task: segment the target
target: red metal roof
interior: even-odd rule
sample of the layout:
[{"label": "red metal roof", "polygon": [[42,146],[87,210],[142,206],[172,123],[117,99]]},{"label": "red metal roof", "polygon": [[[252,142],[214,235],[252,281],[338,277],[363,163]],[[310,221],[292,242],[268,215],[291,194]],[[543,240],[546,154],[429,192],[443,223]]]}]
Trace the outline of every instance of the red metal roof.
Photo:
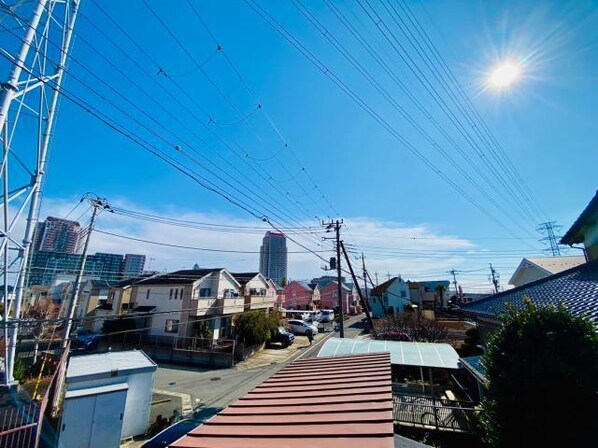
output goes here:
[{"label": "red metal roof", "polygon": [[189,448],[297,448],[315,447],[338,448],[364,447],[373,448],[393,448],[393,429],[390,355],[386,353],[371,354],[299,360],[286,367],[242,398],[174,443],[170,447]]}]

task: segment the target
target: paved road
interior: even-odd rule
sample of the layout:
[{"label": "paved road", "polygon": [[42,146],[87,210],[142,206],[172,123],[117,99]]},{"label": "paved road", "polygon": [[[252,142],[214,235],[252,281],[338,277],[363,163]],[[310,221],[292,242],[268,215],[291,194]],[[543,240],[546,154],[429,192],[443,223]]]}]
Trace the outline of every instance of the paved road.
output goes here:
[{"label": "paved road", "polygon": [[[206,408],[219,409],[227,406],[250,391],[291,362],[298,358],[315,357],[325,339],[322,339],[312,346],[304,350],[297,352],[285,361],[280,363],[247,370],[239,370],[234,368],[220,369],[203,369],[195,367],[160,365],[156,375],[154,389],[191,394],[195,407],[199,405]],[[363,328],[362,315],[353,317],[345,322],[345,338],[356,338]],[[331,336],[338,337],[338,332],[332,332]]]}]

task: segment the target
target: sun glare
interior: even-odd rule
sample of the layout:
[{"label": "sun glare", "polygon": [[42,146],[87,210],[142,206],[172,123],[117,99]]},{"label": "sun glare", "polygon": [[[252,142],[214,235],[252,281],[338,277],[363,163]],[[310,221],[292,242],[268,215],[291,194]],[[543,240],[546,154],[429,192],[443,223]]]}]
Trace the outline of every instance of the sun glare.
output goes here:
[{"label": "sun glare", "polygon": [[492,72],[490,76],[489,83],[493,87],[501,89],[506,88],[510,86],[520,77],[521,71],[519,66],[509,62],[503,64],[499,66]]}]

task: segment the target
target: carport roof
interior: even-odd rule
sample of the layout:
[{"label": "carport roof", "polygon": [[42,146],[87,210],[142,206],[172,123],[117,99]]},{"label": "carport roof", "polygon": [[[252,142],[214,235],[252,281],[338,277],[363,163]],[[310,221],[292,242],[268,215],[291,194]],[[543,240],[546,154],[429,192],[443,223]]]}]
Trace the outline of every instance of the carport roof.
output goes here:
[{"label": "carport roof", "polygon": [[362,340],[332,338],[325,342],[318,354],[318,357],[324,357],[342,355],[386,352],[391,354],[391,364],[424,367],[432,367],[454,369],[459,369],[459,355],[451,345],[442,343],[406,342],[396,341]]},{"label": "carport roof", "polygon": [[294,362],[274,375],[260,386],[174,443],[170,447],[199,448],[299,448],[324,446],[328,448],[393,448],[393,429],[390,355],[383,353],[340,357],[307,359]]}]

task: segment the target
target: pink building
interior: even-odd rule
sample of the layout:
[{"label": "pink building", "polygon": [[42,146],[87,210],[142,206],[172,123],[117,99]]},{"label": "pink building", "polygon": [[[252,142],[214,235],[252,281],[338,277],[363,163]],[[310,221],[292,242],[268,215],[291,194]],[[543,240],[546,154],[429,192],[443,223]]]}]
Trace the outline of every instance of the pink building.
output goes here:
[{"label": "pink building", "polygon": [[[339,306],[338,293],[338,282],[332,281],[322,288],[320,292],[320,301],[321,309],[335,309]],[[342,294],[344,309],[345,313],[349,313],[352,307],[356,305],[353,292],[350,288],[343,284],[342,287]]]},{"label": "pink building", "polygon": [[320,290],[317,284],[313,283],[297,282],[292,282],[284,288],[285,305],[285,309],[305,309],[314,310],[320,308]]}]

